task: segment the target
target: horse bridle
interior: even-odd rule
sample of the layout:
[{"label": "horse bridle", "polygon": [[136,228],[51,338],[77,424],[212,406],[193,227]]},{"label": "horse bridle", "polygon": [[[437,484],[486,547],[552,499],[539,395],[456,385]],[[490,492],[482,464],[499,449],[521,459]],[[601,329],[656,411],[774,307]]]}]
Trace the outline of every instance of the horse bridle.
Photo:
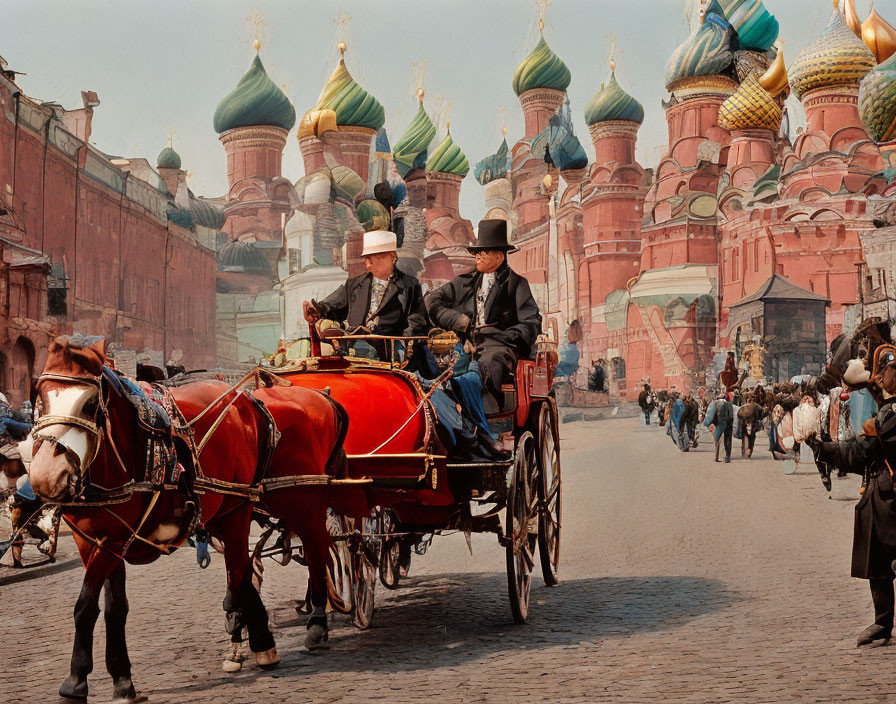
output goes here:
[{"label": "horse bridle", "polygon": [[[96,387],[98,391],[98,405],[93,421],[76,416],[52,414],[41,415],[35,422],[30,434],[34,440],[33,453],[36,453],[43,442],[47,442],[61,449],[71,464],[78,469],[77,481],[73,489],[74,496],[82,495],[87,486],[86,478],[88,470],[97,457],[104,434],[103,428],[108,422],[108,409],[103,390],[102,376],[80,376],[49,373],[39,375],[36,386],[46,381],[54,381],[62,383]],[[48,427],[61,425],[85,430],[94,439],[92,455],[82,460],[79,454],[62,442],[60,438],[40,432]]]}]

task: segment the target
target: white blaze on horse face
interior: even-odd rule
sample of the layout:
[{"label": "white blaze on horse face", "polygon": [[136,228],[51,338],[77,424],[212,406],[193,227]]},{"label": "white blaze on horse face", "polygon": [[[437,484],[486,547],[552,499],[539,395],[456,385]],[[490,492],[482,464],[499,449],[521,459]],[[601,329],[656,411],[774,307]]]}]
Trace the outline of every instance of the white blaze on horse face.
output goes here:
[{"label": "white blaze on horse face", "polygon": [[[46,396],[46,405],[43,415],[50,416],[76,417],[93,422],[93,418],[88,418],[82,413],[86,404],[99,392],[94,388],[79,386],[68,386],[49,391]],[[56,428],[65,429],[62,433],[56,436],[60,443],[78,456],[82,467],[86,460],[92,438],[83,428],[61,425],[55,426],[51,425],[47,426],[47,431]]]}]

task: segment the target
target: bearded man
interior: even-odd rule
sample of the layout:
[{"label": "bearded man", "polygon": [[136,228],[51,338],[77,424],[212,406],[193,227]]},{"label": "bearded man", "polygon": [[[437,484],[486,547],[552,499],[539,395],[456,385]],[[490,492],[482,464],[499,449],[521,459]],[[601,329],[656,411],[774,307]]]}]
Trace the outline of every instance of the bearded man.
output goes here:
[{"label": "bearded man", "polygon": [[541,329],[541,316],[526,279],[511,270],[506,261],[507,255],[516,249],[507,240],[507,222],[503,220],[482,220],[479,225],[476,244],[468,249],[476,259],[476,270],[461,275],[425,296],[425,306],[434,325],[455,332],[463,339],[470,341],[475,348],[474,357],[486,388],[501,405],[504,397],[500,387],[512,374],[518,359],[530,357],[534,342]]}]

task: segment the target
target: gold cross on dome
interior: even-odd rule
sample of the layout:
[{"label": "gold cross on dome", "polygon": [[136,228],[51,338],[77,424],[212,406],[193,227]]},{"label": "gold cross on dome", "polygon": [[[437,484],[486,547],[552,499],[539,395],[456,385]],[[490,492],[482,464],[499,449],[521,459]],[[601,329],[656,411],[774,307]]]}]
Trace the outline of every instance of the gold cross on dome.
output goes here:
[{"label": "gold cross on dome", "polygon": [[252,27],[253,41],[253,47],[257,53],[260,50],[261,44],[260,34],[263,23],[263,19],[258,6],[254,6],[251,10],[248,17],[246,18],[246,22]]},{"label": "gold cross on dome", "polygon": [[552,0],[534,0],[532,8],[537,11],[539,19],[538,22],[540,32],[543,33],[545,25],[545,19],[548,7],[552,6]]},{"label": "gold cross on dome", "polygon": [[610,45],[609,50],[609,63],[611,70],[614,70],[616,65],[616,60],[617,36],[614,32],[609,35],[609,41]]},{"label": "gold cross on dome", "polygon": [[344,53],[349,26],[352,19],[352,17],[343,9],[334,21],[336,29],[337,46],[339,46],[341,53]]}]

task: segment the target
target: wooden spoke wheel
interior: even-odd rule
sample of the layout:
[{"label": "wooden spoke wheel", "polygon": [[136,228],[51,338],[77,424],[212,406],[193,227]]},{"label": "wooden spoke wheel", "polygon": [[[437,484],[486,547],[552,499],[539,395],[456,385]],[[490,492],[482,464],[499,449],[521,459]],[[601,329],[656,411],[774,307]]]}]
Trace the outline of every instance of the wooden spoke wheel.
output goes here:
[{"label": "wooden spoke wheel", "polygon": [[534,557],[538,535],[537,499],[534,483],[538,470],[537,448],[532,434],[526,430],[518,440],[514,459],[512,479],[508,490],[505,526],[507,578],[511,610],[515,622],[522,624],[527,620]]},{"label": "wooden spoke wheel", "polygon": [[374,612],[374,601],[377,570],[380,560],[381,544],[377,533],[378,523],[375,513],[356,522],[352,521],[357,531],[351,547],[352,589],[354,601],[354,607],[352,621],[358,628],[365,629],[370,626]]},{"label": "wooden spoke wheel", "polygon": [[538,545],[544,582],[548,586],[555,586],[559,581],[562,494],[561,487],[560,449],[557,440],[555,416],[549,403],[544,403],[541,408],[538,424],[538,441],[540,453],[540,459],[537,486],[539,504],[538,525]]},{"label": "wooden spoke wheel", "polygon": [[397,589],[400,577],[400,562],[401,550],[400,539],[393,535],[396,531],[396,523],[394,514],[388,509],[383,509],[379,515],[380,537],[382,545],[379,563],[379,578],[383,586],[389,589]]},{"label": "wooden spoke wheel", "polygon": [[332,610],[339,613],[348,614],[352,612],[353,606],[352,564],[348,543],[344,537],[350,532],[347,519],[328,510],[327,517],[327,527],[331,538],[329,547],[330,559],[327,569],[327,582],[329,605]]}]

